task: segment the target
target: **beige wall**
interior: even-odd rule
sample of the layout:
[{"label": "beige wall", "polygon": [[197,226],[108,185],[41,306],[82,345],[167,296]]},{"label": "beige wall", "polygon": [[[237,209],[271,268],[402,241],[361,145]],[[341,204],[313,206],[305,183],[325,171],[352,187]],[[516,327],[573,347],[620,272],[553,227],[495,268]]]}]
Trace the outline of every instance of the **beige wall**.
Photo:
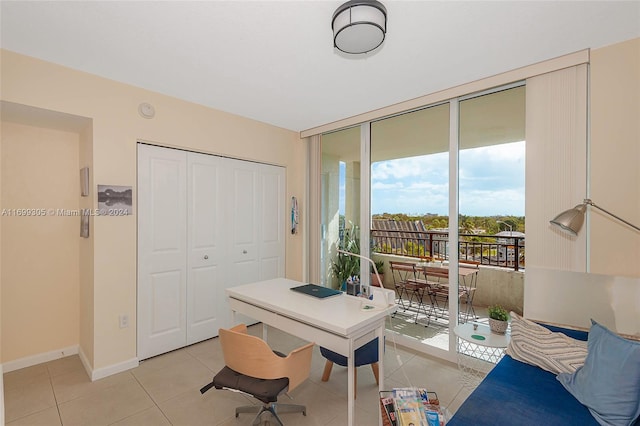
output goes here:
[{"label": "beige wall", "polygon": [[[2,246],[2,233],[1,218],[0,220],[0,375],[4,376],[3,375],[2,360],[2,350],[3,348],[2,339],[2,284],[1,286],[2,280],[1,276],[2,270],[2,253],[3,255]],[[2,134],[2,124],[0,121],[0,211],[4,206],[2,200],[2,181],[3,183],[1,166],[3,158],[2,151],[2,144],[1,140]],[[4,424],[4,399],[2,393],[2,397],[0,405],[0,424]],[[3,379],[4,378],[0,377],[0,391],[3,392]],[[1,90],[1,84],[0,87]]]},{"label": "beige wall", "polygon": [[[6,213],[2,218],[2,270],[1,274],[3,298],[2,315],[2,362],[15,360],[30,355],[48,352],[78,344],[79,330],[79,218],[40,211],[40,216],[16,216]],[[2,122],[2,206],[10,212],[14,209],[77,209],[79,188],[78,157],[79,136],[73,133]]]},{"label": "beige wall", "polygon": [[[88,363],[90,368],[93,368],[94,350],[94,237],[93,223],[95,219],[90,217],[90,223],[89,238],[80,238],[79,247],[79,315],[80,319],[79,342],[84,362]],[[92,209],[96,195],[95,185],[92,177],[93,171],[93,126],[87,126],[79,133],[79,160],[78,169],[89,167],[89,196],[80,197],[79,205],[80,209]]]},{"label": "beige wall", "polygon": [[[304,189],[305,175],[305,147],[296,133],[255,121],[80,72],[2,50],[2,100],[89,118],[93,120],[92,145],[92,190],[98,184],[128,185],[136,187],[136,141],[142,140],[175,147],[280,165],[287,168],[287,211],[291,196],[298,197],[302,213],[305,207]],[[93,352],[92,365],[97,369],[128,361],[136,357],[135,313],[136,309],[136,218],[135,214],[127,217],[95,217],[93,223],[93,293],[83,292],[83,310],[87,301],[93,300],[93,316],[89,309],[82,314],[93,318],[93,337],[89,330],[82,333],[81,349],[87,355]],[[286,235],[286,277],[302,279],[302,235]],[[155,119],[145,119],[138,115],[137,108],[141,102],[150,102],[156,109]],[[118,316],[125,313],[130,315],[131,326],[122,330],[118,325]],[[87,341],[94,341],[92,351]],[[84,269],[85,276],[91,272]]]},{"label": "beige wall", "polygon": [[[597,204],[639,227],[640,225],[640,38],[591,51],[591,126],[590,197]],[[590,271],[594,273],[634,277],[640,277],[640,233],[592,208],[591,211]]]}]

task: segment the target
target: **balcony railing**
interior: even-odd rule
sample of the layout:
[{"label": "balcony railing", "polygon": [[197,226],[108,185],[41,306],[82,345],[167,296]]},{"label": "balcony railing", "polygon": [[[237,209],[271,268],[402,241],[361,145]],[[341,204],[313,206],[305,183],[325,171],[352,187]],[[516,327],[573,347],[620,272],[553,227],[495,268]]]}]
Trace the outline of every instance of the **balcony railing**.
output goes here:
[{"label": "balcony railing", "polygon": [[[524,237],[514,236],[509,237],[492,235],[464,234],[459,234],[459,259],[478,262],[482,265],[487,265],[510,268],[517,271],[525,268],[525,250]],[[448,232],[436,231],[409,231],[379,230],[373,229],[371,233],[371,243],[373,252],[394,254],[419,258],[426,257],[445,260],[449,258],[449,251]]]}]

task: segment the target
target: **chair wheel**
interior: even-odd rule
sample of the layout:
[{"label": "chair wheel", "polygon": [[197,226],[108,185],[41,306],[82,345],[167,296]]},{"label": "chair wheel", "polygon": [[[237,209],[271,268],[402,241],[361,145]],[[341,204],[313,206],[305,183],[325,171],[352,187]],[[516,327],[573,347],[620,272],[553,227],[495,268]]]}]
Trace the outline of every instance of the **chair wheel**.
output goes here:
[{"label": "chair wheel", "polygon": [[306,410],[304,411],[302,411],[303,416],[304,416],[308,415],[306,414]]},{"label": "chair wheel", "polygon": [[237,419],[239,417],[239,413],[236,413],[235,416]]}]

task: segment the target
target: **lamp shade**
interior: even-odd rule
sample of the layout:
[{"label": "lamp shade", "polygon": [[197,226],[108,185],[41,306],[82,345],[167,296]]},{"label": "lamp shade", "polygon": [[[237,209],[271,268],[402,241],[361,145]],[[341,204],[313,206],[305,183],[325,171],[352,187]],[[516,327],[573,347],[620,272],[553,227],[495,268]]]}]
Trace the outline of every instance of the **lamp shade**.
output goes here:
[{"label": "lamp shade", "polygon": [[573,235],[577,235],[578,232],[581,228],[584,221],[584,216],[586,209],[586,205],[587,204],[583,203],[578,205],[571,209],[565,211],[561,213],[551,220],[550,223],[559,227]]},{"label": "lamp shade", "polygon": [[583,223],[587,205],[591,206],[622,222],[637,231],[640,231],[640,227],[637,226],[607,210],[597,205],[591,199],[584,199],[583,203],[576,206],[572,209],[563,212],[550,221],[551,224],[558,226],[562,229],[576,236]]},{"label": "lamp shade", "polygon": [[366,53],[375,49],[381,45],[385,38],[386,30],[386,20],[387,16],[386,9],[381,3],[375,0],[352,0],[343,4],[334,12],[332,20],[332,26],[334,42],[334,47],[345,53],[352,54],[359,54]]}]

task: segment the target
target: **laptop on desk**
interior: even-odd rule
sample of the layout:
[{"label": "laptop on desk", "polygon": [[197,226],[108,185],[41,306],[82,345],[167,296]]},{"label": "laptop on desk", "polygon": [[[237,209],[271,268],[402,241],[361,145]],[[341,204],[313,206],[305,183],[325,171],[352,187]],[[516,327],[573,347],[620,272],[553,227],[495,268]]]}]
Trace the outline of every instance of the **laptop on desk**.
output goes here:
[{"label": "laptop on desk", "polygon": [[342,294],[341,291],[313,284],[306,284],[304,285],[290,288],[294,291],[321,299],[329,297],[336,296]]}]

